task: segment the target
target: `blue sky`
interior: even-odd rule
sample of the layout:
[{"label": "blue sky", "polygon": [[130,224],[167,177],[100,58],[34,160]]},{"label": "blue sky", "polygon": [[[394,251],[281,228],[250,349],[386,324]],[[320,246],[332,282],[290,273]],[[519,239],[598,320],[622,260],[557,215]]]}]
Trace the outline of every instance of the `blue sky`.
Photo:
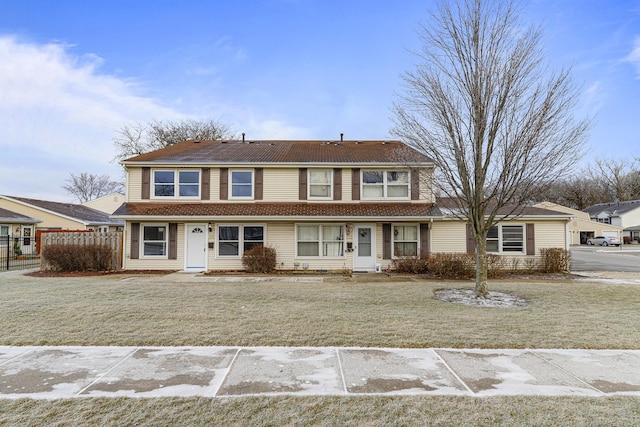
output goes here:
[{"label": "blue sky", "polygon": [[[294,0],[194,1],[0,0],[0,193],[59,201],[75,201],[61,188],[70,173],[90,172],[120,178],[120,167],[110,162],[115,154],[112,139],[123,124],[162,119],[216,119],[252,139],[337,139],[342,132],[346,139],[381,139],[389,137],[392,104],[401,88],[400,74],[412,69],[417,60],[410,52],[420,47],[416,29],[426,21],[434,0]],[[577,116],[595,116],[583,165],[597,158],[623,159],[640,155],[640,0],[522,0],[524,21],[541,25],[551,68],[571,67],[582,92]]]}]

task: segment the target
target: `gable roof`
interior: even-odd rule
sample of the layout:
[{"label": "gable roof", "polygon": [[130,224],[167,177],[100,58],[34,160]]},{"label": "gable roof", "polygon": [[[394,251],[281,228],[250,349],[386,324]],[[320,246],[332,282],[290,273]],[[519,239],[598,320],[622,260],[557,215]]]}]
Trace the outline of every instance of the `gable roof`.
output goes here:
[{"label": "gable roof", "polygon": [[37,219],[18,213],[2,208],[0,208],[0,223],[29,224],[34,224],[42,222],[41,220]]},{"label": "gable roof", "polygon": [[640,200],[633,200],[631,201],[617,202],[596,204],[588,207],[582,211],[589,213],[590,217],[595,217],[599,214],[604,212],[610,216],[619,216],[626,213],[636,209],[640,207]]},{"label": "gable roof", "polygon": [[0,195],[1,198],[21,204],[53,214],[69,218],[88,225],[106,225],[119,226],[123,225],[122,221],[112,220],[107,214],[85,206],[77,204],[55,202],[49,201],[25,198],[12,196]]},{"label": "gable roof", "polygon": [[196,164],[209,163],[247,164],[316,163],[375,163],[431,163],[432,159],[398,141],[331,141],[309,140],[305,141],[283,140],[251,141],[225,141],[215,140],[197,141],[189,140],[148,153],[143,154],[124,160],[122,164],[139,163],[192,163]]}]

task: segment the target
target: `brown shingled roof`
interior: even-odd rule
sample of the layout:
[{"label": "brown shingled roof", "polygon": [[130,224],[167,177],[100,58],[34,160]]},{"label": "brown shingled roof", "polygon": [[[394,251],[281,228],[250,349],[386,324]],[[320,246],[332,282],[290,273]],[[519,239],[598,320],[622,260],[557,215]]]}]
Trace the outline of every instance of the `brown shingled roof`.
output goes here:
[{"label": "brown shingled roof", "polygon": [[338,218],[359,217],[384,218],[393,217],[426,217],[439,214],[432,204],[418,203],[271,203],[259,202],[257,203],[127,203],[120,207],[112,216],[119,217],[161,217],[184,216],[211,217],[298,217],[302,218],[325,217],[334,217]]},{"label": "brown shingled roof", "polygon": [[340,163],[365,163],[432,162],[430,158],[412,149],[398,141],[302,141],[280,140],[256,141],[209,141],[186,141],[148,153],[127,159],[122,163],[147,162],[180,163]]}]

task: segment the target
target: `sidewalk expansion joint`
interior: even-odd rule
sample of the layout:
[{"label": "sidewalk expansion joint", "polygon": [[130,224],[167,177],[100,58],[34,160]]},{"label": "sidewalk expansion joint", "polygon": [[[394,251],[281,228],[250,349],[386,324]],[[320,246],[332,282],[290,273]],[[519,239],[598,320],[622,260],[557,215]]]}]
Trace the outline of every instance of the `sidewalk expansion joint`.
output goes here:
[{"label": "sidewalk expansion joint", "polygon": [[116,363],[106,371],[99,375],[92,381],[75,394],[74,397],[78,397],[92,386],[102,379],[116,368],[127,360],[137,351],[141,349],[141,347],[135,347],[132,351]]}]

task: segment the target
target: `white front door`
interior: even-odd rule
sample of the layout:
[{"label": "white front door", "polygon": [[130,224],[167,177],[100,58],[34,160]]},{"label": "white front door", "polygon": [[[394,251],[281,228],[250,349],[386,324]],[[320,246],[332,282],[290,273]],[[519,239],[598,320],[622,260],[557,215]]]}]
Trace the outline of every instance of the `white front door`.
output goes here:
[{"label": "white front door", "polygon": [[206,236],[206,224],[186,224],[186,270],[206,270],[207,241]]},{"label": "white front door", "polygon": [[375,224],[356,224],[354,232],[354,271],[375,271],[376,248],[375,235]]}]

